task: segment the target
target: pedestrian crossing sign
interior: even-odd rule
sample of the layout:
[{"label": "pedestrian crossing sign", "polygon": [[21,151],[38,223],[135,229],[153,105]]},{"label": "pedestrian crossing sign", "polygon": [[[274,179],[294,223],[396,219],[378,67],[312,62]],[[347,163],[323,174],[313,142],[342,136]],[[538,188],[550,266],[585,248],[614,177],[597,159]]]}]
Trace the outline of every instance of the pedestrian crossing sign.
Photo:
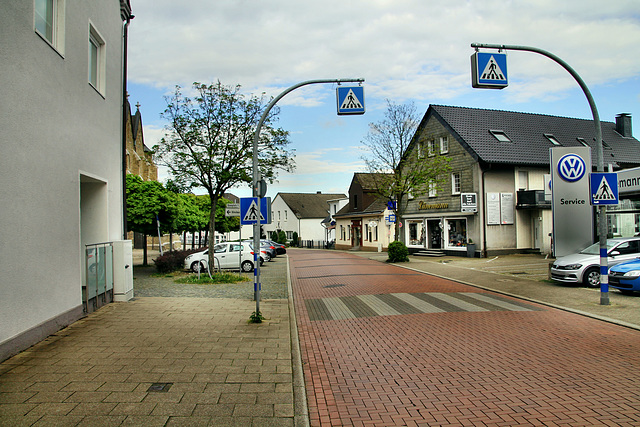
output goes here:
[{"label": "pedestrian crossing sign", "polygon": [[619,204],[618,182],[617,173],[590,173],[590,183],[591,205],[615,205]]},{"label": "pedestrian crossing sign", "polygon": [[471,56],[472,72],[472,87],[477,88],[502,89],[508,86],[507,64],[506,53],[476,52]]},{"label": "pedestrian crossing sign", "polygon": [[248,225],[255,224],[259,221],[260,224],[271,224],[271,219],[270,213],[271,209],[271,197],[260,198],[260,208],[258,211],[258,198],[254,197],[240,198],[240,219],[242,225]]},{"label": "pedestrian crossing sign", "polygon": [[346,115],[363,114],[365,113],[364,92],[364,87],[361,86],[349,87],[338,86],[336,94],[337,102],[337,115]]}]

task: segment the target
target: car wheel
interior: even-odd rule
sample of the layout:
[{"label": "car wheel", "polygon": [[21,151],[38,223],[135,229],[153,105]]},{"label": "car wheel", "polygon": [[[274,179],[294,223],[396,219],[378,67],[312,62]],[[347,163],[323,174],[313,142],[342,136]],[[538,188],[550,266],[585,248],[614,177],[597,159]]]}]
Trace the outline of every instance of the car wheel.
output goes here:
[{"label": "car wheel", "polygon": [[197,261],[191,264],[191,270],[195,273],[197,273],[204,270],[204,266],[201,262]]},{"label": "car wheel", "polygon": [[587,287],[592,288],[596,288],[600,287],[600,272],[598,268],[593,267],[586,270],[583,277],[583,284]]},{"label": "car wheel", "polygon": [[243,272],[251,272],[253,269],[253,263],[250,261],[245,261],[241,263],[241,268]]}]

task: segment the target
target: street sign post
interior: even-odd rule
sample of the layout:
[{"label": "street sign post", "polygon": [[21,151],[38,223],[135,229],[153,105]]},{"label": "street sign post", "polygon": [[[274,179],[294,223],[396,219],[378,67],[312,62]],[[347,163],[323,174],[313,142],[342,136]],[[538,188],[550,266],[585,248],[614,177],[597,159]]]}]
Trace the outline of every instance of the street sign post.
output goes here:
[{"label": "street sign post", "polygon": [[615,205],[619,204],[618,179],[617,173],[590,173],[591,205]]},{"label": "street sign post", "polygon": [[365,113],[364,91],[364,87],[360,86],[348,87],[338,86],[336,91],[337,105],[337,115],[356,115]]},{"label": "street sign post", "polygon": [[230,203],[226,205],[225,210],[225,216],[230,217],[240,217],[241,214],[240,205],[239,203]]},{"label": "street sign post", "polygon": [[476,52],[471,56],[472,72],[472,87],[477,88],[502,89],[508,86],[507,64],[506,53],[500,53]]},{"label": "street sign post", "polygon": [[260,199],[260,205],[258,208],[258,198],[256,197],[240,198],[240,215],[241,225],[251,225],[259,223],[262,224],[271,224],[271,218],[270,211],[271,205],[271,197],[265,197]]}]

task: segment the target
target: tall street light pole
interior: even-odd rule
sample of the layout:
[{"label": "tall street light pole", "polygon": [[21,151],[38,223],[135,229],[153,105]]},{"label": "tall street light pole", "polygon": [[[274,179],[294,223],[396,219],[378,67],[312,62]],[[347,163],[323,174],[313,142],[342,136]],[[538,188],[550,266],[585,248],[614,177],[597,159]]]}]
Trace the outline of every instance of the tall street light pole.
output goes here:
[{"label": "tall street light pole", "polygon": [[256,301],[256,315],[260,315],[260,293],[261,289],[260,278],[260,224],[261,198],[265,195],[261,193],[265,190],[265,186],[261,184],[261,179],[258,162],[258,145],[261,128],[270,111],[276,103],[286,95],[294,90],[303,86],[314,84],[321,84],[360,83],[364,82],[364,78],[357,78],[353,79],[320,79],[301,82],[290,87],[282,92],[270,102],[260,118],[254,134],[253,145],[253,179],[252,183],[253,197],[257,198],[257,205],[258,211],[257,220],[253,226],[254,266],[254,297]]},{"label": "tall street light pole", "polygon": [[[583,91],[589,103],[593,117],[596,136],[596,152],[597,172],[604,172],[604,165],[601,122],[595,102],[587,86],[583,80],[571,66],[559,57],[547,51],[535,47],[511,45],[472,43],[471,47],[478,49],[479,48],[506,50],[516,50],[533,52],[546,56],[559,64],[573,76]],[[601,283],[600,302],[601,305],[609,305],[608,283],[607,238],[606,207],[602,205],[598,205],[598,227],[600,254],[600,285]]]}]

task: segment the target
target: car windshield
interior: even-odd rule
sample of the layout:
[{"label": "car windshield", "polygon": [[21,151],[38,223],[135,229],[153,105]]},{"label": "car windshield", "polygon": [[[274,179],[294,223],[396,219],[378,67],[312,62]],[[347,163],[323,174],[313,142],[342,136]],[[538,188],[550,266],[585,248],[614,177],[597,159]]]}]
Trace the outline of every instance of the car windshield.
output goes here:
[{"label": "car windshield", "polygon": [[[597,242],[580,251],[581,254],[594,255],[599,255],[600,253],[600,249],[599,242]],[[607,251],[608,251],[613,247],[614,247],[616,243],[617,242],[608,240],[607,243]]]},{"label": "car windshield", "polygon": [[222,253],[226,252],[227,248],[227,245],[221,244],[214,246],[214,253]]}]

